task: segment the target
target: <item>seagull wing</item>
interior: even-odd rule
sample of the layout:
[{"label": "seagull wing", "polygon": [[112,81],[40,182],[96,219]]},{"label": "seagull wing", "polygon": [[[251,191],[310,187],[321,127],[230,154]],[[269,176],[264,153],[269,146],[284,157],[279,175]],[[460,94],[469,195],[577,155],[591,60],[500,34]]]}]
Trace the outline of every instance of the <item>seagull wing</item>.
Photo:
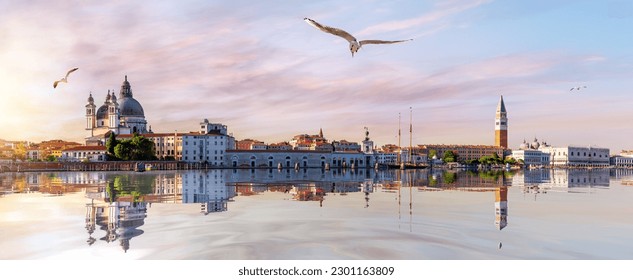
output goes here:
[{"label": "seagull wing", "polygon": [[54,88],[56,88],[59,82],[60,81],[55,81],[53,85]]},{"label": "seagull wing", "polygon": [[389,41],[379,40],[361,40],[359,43],[361,46],[365,44],[391,44],[404,42],[414,40],[412,39],[408,39],[406,40]]},{"label": "seagull wing", "polygon": [[343,30],[336,28],[323,25],[313,20],[308,18],[304,18],[304,21],[316,28],[324,32],[332,34],[343,38],[350,42],[357,41],[356,38],[347,32]]},{"label": "seagull wing", "polygon": [[69,70],[66,75],[65,77],[67,78],[69,75],[71,73],[79,69],[77,68],[72,68],[74,69]]}]

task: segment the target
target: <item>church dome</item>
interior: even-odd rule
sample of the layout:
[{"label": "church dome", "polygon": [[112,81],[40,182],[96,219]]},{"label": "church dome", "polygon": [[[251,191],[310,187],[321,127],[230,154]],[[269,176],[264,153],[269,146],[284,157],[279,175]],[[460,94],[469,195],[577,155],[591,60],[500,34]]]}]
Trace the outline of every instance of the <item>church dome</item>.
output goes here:
[{"label": "church dome", "polygon": [[119,100],[119,111],[121,116],[139,116],[144,117],[144,111],[141,105],[138,101],[131,97],[126,97]]},{"label": "church dome", "polygon": [[535,138],[533,143],[532,144],[532,148],[534,149],[538,149],[540,146],[540,144],[539,144],[537,139]]},{"label": "church dome", "polygon": [[87,102],[91,104],[94,103],[94,99],[92,95],[93,94],[90,94],[88,99]]},{"label": "church dome", "polygon": [[108,106],[104,104],[97,110],[96,117],[98,119],[103,119],[107,118],[108,108]]}]

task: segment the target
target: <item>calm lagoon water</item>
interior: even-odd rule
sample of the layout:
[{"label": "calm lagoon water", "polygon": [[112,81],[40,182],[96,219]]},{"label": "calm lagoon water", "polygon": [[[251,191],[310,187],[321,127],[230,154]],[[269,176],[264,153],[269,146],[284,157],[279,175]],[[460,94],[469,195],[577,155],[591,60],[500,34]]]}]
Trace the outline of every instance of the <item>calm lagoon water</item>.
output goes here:
[{"label": "calm lagoon water", "polygon": [[288,170],[263,170],[210,170],[123,172],[64,172],[0,173],[0,259],[9,260],[67,259],[74,260],[107,259],[196,260],[536,260],[633,260],[633,184],[633,172],[629,170],[537,170],[509,172],[479,172],[432,170]]}]

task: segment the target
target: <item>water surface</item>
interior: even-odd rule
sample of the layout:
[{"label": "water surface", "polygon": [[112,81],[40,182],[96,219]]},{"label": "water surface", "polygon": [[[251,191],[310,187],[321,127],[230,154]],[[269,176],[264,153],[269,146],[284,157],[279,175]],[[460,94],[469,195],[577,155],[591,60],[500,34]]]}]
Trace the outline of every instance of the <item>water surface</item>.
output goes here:
[{"label": "water surface", "polygon": [[288,259],[307,260],[499,260],[505,259],[558,260],[633,259],[632,186],[626,185],[633,177],[631,170],[552,170],[477,172],[434,170],[294,170],[208,170],[128,172],[58,172],[0,173],[0,259],[43,259],[264,260]]}]

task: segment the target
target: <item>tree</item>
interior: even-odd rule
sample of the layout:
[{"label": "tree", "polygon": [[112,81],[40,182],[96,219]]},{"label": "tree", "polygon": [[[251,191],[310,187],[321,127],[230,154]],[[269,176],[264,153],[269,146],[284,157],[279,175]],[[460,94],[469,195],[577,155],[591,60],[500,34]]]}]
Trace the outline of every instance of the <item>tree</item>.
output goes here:
[{"label": "tree", "polygon": [[130,142],[131,141],[126,139],[126,140],[119,141],[119,142],[114,149],[115,154],[114,152],[115,157],[121,160],[131,160],[131,155],[132,147]]},{"label": "tree", "polygon": [[456,162],[458,157],[459,156],[452,151],[446,151],[444,154],[443,158],[442,158],[444,162],[448,163],[449,162]]},{"label": "tree", "polygon": [[483,164],[491,165],[494,164],[500,164],[504,162],[502,158],[500,158],[498,154],[495,153],[489,156],[482,156],[479,160],[480,163]]},{"label": "tree", "polygon": [[116,157],[122,160],[156,160],[154,143],[149,139],[135,133],[132,139],[126,139],[119,142],[114,149],[114,153]]},{"label": "tree", "polygon": [[52,162],[57,161],[57,157],[56,157],[53,155],[48,155],[45,159],[45,161]]},{"label": "tree", "polygon": [[432,159],[432,158],[437,156],[437,150],[433,149],[429,150],[429,152],[428,157]]},{"label": "tree", "polygon": [[120,143],[119,142],[116,138],[116,134],[113,132],[111,132],[109,138],[106,143],[107,153],[108,158],[116,159],[115,150],[116,146]]},{"label": "tree", "polygon": [[25,160],[26,158],[27,149],[26,145],[22,142],[18,142],[15,146],[14,151],[14,159]]}]

